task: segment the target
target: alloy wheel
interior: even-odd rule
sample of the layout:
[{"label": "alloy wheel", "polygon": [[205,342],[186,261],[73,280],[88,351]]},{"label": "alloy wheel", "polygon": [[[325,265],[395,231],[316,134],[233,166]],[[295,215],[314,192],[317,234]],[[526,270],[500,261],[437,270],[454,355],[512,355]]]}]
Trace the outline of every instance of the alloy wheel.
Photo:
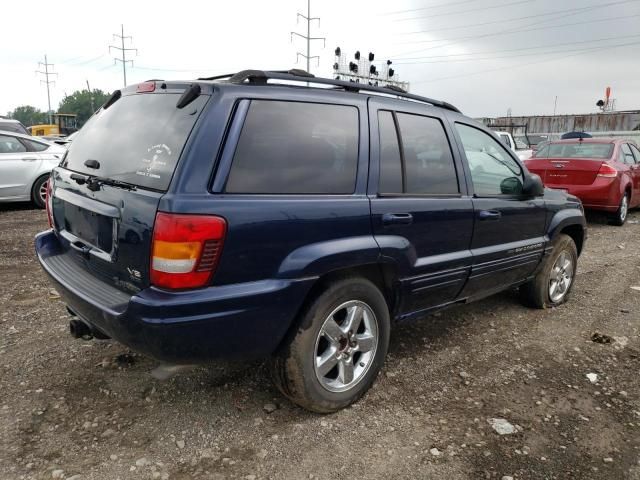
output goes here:
[{"label": "alloy wheel", "polygon": [[574,268],[573,261],[570,254],[565,250],[559,255],[550,272],[549,287],[549,297],[552,302],[557,303],[561,301],[567,293],[573,280],[574,272]]}]

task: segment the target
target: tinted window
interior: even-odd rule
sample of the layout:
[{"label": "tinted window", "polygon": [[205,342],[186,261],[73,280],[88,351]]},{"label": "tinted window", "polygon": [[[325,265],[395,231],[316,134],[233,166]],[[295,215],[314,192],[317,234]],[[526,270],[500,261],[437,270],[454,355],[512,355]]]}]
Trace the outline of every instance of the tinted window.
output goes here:
[{"label": "tinted window", "polygon": [[475,194],[480,195],[498,195],[502,194],[515,195],[521,193],[523,177],[522,170],[518,163],[510,156],[502,145],[486,132],[466,125],[455,124],[461,138],[470,170]]},{"label": "tinted window", "polygon": [[354,192],[357,167],[358,147],[358,111],[356,107],[347,106],[293,102],[252,100],[233,159],[232,166],[226,185],[226,191],[232,193],[315,194],[345,194]]},{"label": "tinted window", "polygon": [[18,153],[27,151],[25,146],[19,141],[15,137],[4,135],[0,135],[0,153]]},{"label": "tinted window", "polygon": [[624,163],[629,164],[631,165],[635,163],[634,157],[628,144],[625,143],[621,145],[623,154],[624,154]]},{"label": "tinted window", "polygon": [[49,146],[48,144],[26,139],[22,139],[22,142],[26,144],[28,147],[30,151],[38,152],[46,150]]},{"label": "tinted window", "polygon": [[613,144],[601,143],[596,143],[580,142],[578,143],[553,143],[548,145],[539,151],[536,157],[541,158],[577,158],[600,159],[610,159],[613,152]]},{"label": "tinted window", "polygon": [[636,163],[640,163],[640,150],[634,145],[630,145],[632,151],[633,151],[635,158]]},{"label": "tinted window", "polygon": [[443,127],[440,121],[435,118],[406,114],[397,114],[402,142],[405,173],[405,192],[419,194],[446,194],[459,193],[456,172],[450,147]]},{"label": "tinted window", "polygon": [[379,191],[382,193],[403,193],[402,167],[397,132],[392,113],[388,111],[380,111],[378,114],[380,138],[380,176]]},{"label": "tinted window", "polygon": [[[185,143],[209,96],[201,95],[182,110],[175,107],[181,94],[165,93],[125,95],[105,110],[101,109],[86,123],[70,145],[64,166],[71,170],[115,179],[143,187],[166,191]],[[89,159],[97,160],[101,167],[97,170],[86,167],[83,163]]]}]

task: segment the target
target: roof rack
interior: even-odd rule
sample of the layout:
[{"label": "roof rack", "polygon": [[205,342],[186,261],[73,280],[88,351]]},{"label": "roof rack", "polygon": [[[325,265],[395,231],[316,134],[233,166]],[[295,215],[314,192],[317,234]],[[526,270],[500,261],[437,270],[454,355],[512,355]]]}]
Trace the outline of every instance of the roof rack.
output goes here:
[{"label": "roof rack", "polygon": [[397,96],[403,98],[426,103],[456,112],[460,113],[460,110],[451,104],[446,102],[408,93],[401,88],[394,85],[390,85],[385,87],[373,86],[360,83],[317,77],[303,70],[297,69],[282,71],[244,70],[234,74],[230,74],[208,77],[198,78],[198,80],[206,80],[210,81],[227,79],[228,83],[241,84],[246,82],[253,84],[266,85],[268,80],[275,80],[294,81],[328,85],[339,87],[346,91],[353,92],[365,91]]}]

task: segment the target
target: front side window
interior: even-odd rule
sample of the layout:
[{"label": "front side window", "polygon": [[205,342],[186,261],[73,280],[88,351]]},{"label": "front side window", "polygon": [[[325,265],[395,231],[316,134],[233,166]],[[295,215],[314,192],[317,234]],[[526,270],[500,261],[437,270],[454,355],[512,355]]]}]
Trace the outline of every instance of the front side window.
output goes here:
[{"label": "front side window", "polygon": [[5,135],[0,135],[0,154],[19,153],[26,152],[26,147],[16,138],[11,136]]},{"label": "front side window", "polygon": [[359,128],[358,108],[350,106],[252,99],[233,158],[225,189],[227,193],[286,194],[349,194],[354,192],[357,171]]},{"label": "front side window", "polygon": [[455,124],[461,139],[470,170],[475,194],[480,196],[487,195],[518,195],[522,192],[523,174],[521,167],[507,152],[505,148],[490,135],[476,128],[461,124]]}]

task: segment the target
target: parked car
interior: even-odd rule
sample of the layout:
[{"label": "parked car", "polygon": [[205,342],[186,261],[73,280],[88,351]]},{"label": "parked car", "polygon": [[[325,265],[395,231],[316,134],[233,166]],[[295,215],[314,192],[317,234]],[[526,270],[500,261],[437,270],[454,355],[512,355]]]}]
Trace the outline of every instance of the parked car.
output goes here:
[{"label": "parked car", "polygon": [[578,138],[551,142],[540,149],[535,157],[525,162],[529,170],[540,175],[546,186],[565,190],[581,199],[585,208],[610,212],[612,224],[620,226],[625,223],[629,208],[640,206],[640,151],[635,143],[621,138]]},{"label": "parked car", "polygon": [[187,82],[151,81],[118,90],[79,132],[62,164],[52,172],[47,205],[51,229],[36,236],[36,251],[40,262],[74,316],[69,327],[75,337],[111,337],[133,349],[171,364],[190,364],[222,358],[248,359],[268,357],[274,383],[291,401],[316,412],[333,412],[357,400],[372,385],[386,358],[391,325],[518,286],[525,303],[542,308],[564,303],[573,285],[578,258],[587,232],[580,200],[563,192],[543,189],[542,184],[494,134],[447,103],[386,88],[314,77],[298,70],[287,73],[250,70],[228,76]]},{"label": "parked car", "polygon": [[505,144],[515,152],[518,157],[522,160],[526,160],[532,156],[532,150],[529,145],[528,145],[521,140],[514,138],[510,132],[504,131],[495,131],[495,132]]},{"label": "parked car", "polygon": [[40,208],[45,208],[46,184],[51,170],[60,162],[65,151],[64,148],[27,135],[0,130],[0,202],[31,201]]},{"label": "parked car", "polygon": [[4,118],[0,118],[0,131],[5,131],[27,135],[30,135],[26,127],[19,121],[14,119]]}]

